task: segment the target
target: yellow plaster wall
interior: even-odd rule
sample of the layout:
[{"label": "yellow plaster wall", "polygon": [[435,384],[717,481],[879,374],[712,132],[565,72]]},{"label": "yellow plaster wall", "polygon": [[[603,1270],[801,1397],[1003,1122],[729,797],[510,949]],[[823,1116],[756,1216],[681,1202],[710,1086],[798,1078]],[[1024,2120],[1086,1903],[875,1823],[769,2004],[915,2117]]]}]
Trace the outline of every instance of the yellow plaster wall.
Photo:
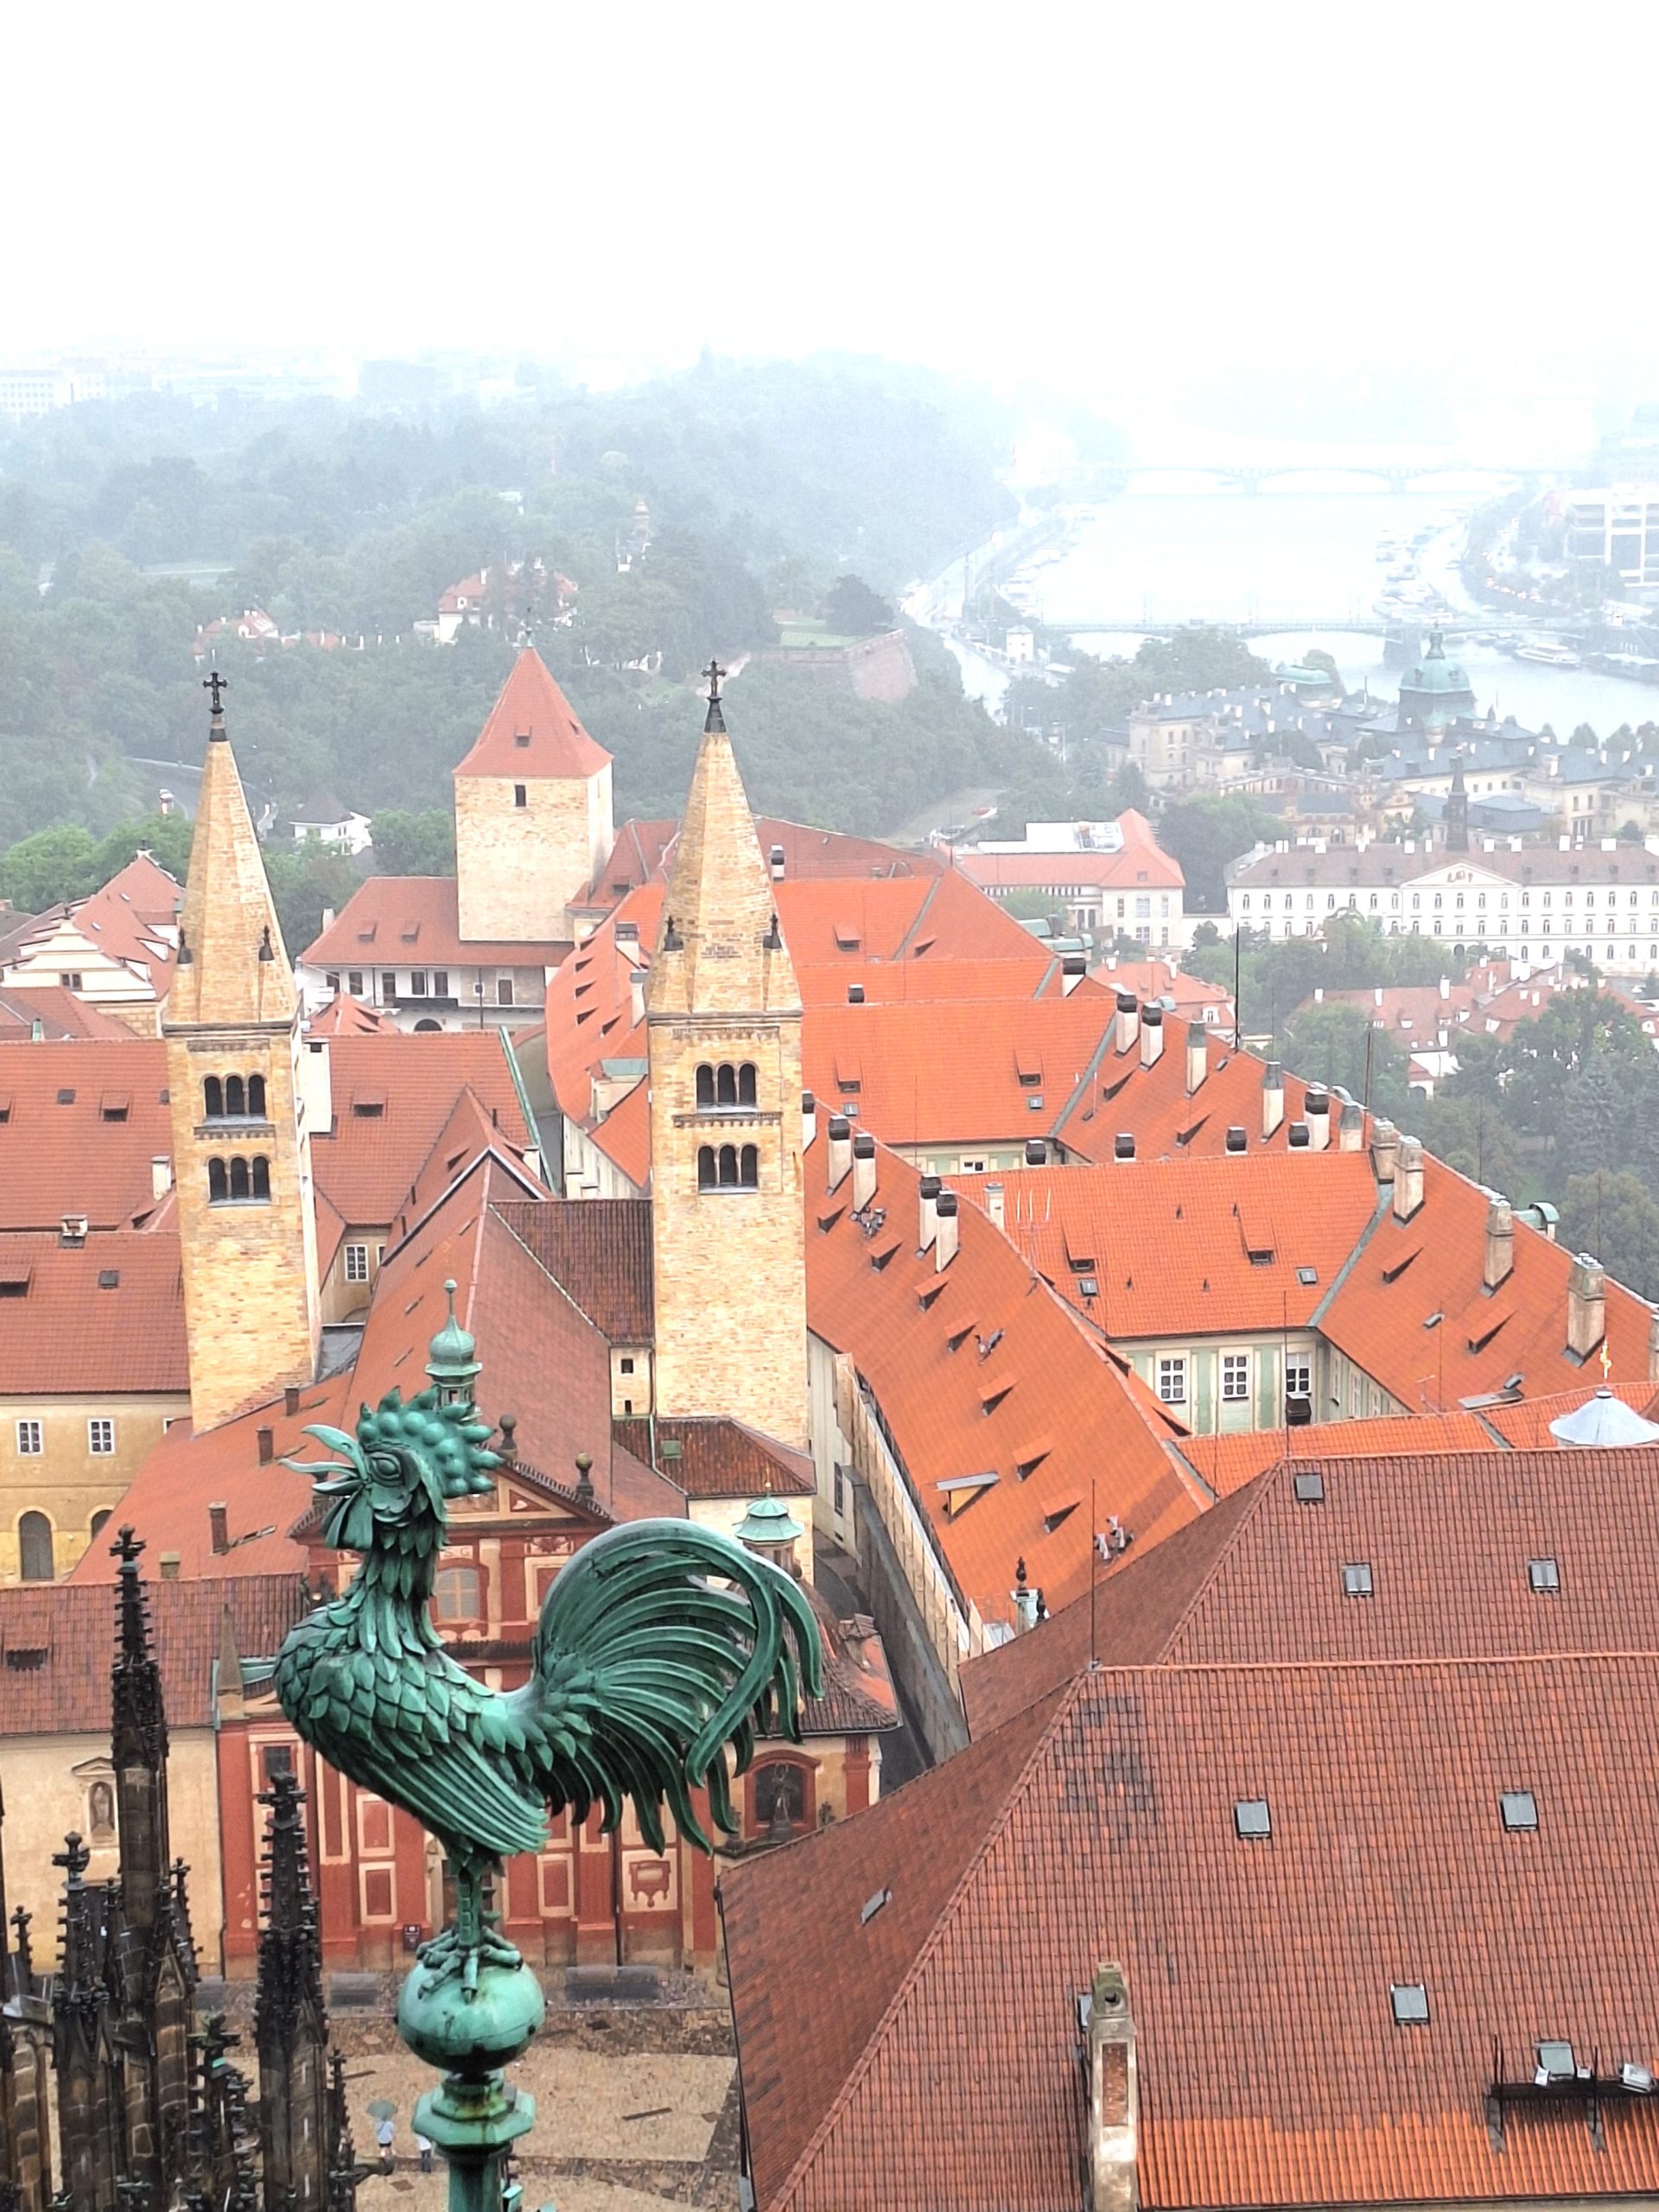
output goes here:
[{"label": "yellow plaster wall", "polygon": [[[114,1508],[162,1435],[168,1421],[189,1412],[189,1400],[182,1392],[149,1395],[28,1396],[9,1394],[0,1398],[0,1583],[16,1582],[21,1575],[17,1526],[23,1513],[42,1511],[52,1524],[57,1575],[67,1575],[87,1547],[92,1515]],[[96,1416],[115,1421],[114,1454],[94,1456],[89,1448],[88,1421]],[[25,1419],[41,1422],[43,1450],[39,1456],[18,1453],[17,1423]]]}]

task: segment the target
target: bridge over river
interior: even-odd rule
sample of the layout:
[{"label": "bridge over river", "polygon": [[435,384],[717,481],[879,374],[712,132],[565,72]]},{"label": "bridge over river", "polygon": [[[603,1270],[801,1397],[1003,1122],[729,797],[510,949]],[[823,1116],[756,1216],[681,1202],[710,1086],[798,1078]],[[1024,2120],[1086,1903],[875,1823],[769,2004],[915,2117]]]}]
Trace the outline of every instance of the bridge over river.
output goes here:
[{"label": "bridge over river", "polygon": [[1044,628],[1063,633],[1130,636],[1162,635],[1186,627],[1215,628],[1243,638],[1324,632],[1383,637],[1407,629],[1439,628],[1449,641],[1475,634],[1510,638],[1539,634],[1560,625],[1539,613],[1522,625],[1500,616],[1480,613],[1452,616],[1406,615],[1387,622],[1378,616],[1302,613],[1257,615],[1245,620],[1189,616],[1173,623],[1150,619],[1101,619],[1045,613],[1041,622]]},{"label": "bridge over river", "polygon": [[1442,486],[1450,493],[1478,482],[1494,487],[1509,485],[1536,493],[1571,475],[1569,467],[1541,467],[1533,462],[1511,466],[1431,457],[1419,461],[1343,461],[1243,464],[1200,461],[1137,461],[1099,470],[1101,487],[1109,493],[1127,491],[1132,482],[1148,478],[1202,478],[1217,486],[1233,486],[1252,494],[1279,485],[1304,495],[1345,497],[1370,489],[1380,494],[1433,490]]}]

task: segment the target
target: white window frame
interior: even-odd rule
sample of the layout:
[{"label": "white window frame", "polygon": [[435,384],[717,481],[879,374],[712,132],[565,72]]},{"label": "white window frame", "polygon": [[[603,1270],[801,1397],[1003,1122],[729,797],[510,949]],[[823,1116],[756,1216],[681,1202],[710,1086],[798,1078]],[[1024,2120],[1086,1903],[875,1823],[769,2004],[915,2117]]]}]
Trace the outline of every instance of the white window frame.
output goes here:
[{"label": "white window frame", "polygon": [[367,1243],[360,1242],[347,1242],[344,1247],[343,1271],[345,1282],[352,1285],[366,1284],[369,1280],[369,1262]]},{"label": "white window frame", "polygon": [[1250,1395],[1250,1354],[1247,1351],[1224,1352],[1221,1362],[1222,1377],[1221,1395],[1224,1402],[1233,1403],[1248,1402]]},{"label": "white window frame", "polygon": [[88,1450],[92,1456],[114,1456],[116,1452],[116,1425],[112,1417],[89,1417],[87,1423]]},{"label": "white window frame", "polygon": [[1188,1362],[1186,1354],[1159,1355],[1156,1364],[1156,1394],[1161,1403],[1185,1406],[1187,1402]]},{"label": "white window frame", "polygon": [[18,1418],[16,1422],[16,1447],[18,1457],[43,1457],[43,1422],[36,1417]]},{"label": "white window frame", "polygon": [[1313,1393],[1313,1364],[1311,1357],[1304,1355],[1287,1358],[1285,1366],[1285,1386],[1287,1396],[1303,1396],[1311,1400]]}]

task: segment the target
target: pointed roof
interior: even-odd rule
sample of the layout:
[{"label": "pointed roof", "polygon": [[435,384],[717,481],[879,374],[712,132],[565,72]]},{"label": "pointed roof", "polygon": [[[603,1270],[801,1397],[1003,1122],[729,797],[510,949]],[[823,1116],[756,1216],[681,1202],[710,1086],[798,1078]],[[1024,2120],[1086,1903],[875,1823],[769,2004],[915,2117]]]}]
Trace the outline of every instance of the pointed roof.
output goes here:
[{"label": "pointed roof", "polygon": [[1575,1447],[1620,1446],[1648,1446],[1659,1440],[1659,1427],[1604,1385],[1578,1408],[1548,1423],[1550,1433],[1564,1445]]},{"label": "pointed roof", "polygon": [[294,980],[242,784],[226,735],[222,709],[214,707],[180,920],[181,944],[163,1017],[165,1026],[291,1022],[298,1008]]},{"label": "pointed roof", "polygon": [[801,1004],[798,982],[778,925],[773,888],[717,697],[712,698],[671,868],[648,988],[648,1007],[651,1014],[747,1014],[798,1013]]},{"label": "pointed roof", "polygon": [[609,765],[612,758],[585,730],[534,647],[523,647],[474,747],[454,771],[455,776],[512,777],[518,779],[590,778]]}]

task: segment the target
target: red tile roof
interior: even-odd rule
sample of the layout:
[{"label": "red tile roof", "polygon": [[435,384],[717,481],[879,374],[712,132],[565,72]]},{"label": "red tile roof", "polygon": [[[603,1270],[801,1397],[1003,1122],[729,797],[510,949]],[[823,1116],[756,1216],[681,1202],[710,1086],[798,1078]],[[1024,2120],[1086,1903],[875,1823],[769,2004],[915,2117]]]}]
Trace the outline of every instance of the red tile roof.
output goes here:
[{"label": "red tile roof", "polygon": [[[936,878],[946,872],[946,862],[933,852],[903,849],[875,841],[767,817],[756,817],[756,833],[764,854],[780,845],[785,855],[785,880],[819,878]],[[587,902],[608,908],[628,890],[663,874],[679,823],[672,818],[626,821],[619,830],[611,854],[595,878]]]},{"label": "red tile roof", "polygon": [[321,1009],[308,1019],[305,1025],[308,1036],[329,1038],[386,1033],[396,1030],[397,1025],[390,1018],[343,992],[337,992]]},{"label": "red tile roof", "polygon": [[1225,1026],[1231,1027],[1232,994],[1224,987],[1185,973],[1168,960],[1128,961],[1113,955],[1090,970],[1091,979],[1105,988],[1132,994],[1143,1002],[1154,999],[1170,999],[1182,1017],[1203,1019],[1206,1007],[1219,1016],[1224,1009]]},{"label": "red tile roof", "polygon": [[1286,1457],[1388,1457],[1448,1451],[1485,1451],[1495,1442],[1486,1417],[1461,1410],[1446,1414],[1365,1418],[1218,1435],[1183,1438],[1178,1447],[1183,1458],[1219,1497],[1230,1496]]},{"label": "red tile roof", "polygon": [[[1112,1340],[1306,1327],[1376,1212],[1376,1185],[1366,1153],[1277,1154],[1258,1148],[1254,1154],[1031,1169],[1004,1179],[1002,1201],[1007,1236],[1045,1278]],[[982,1207],[988,1201],[985,1179],[964,1175],[958,1189]]]},{"label": "red tile roof", "polygon": [[501,1219],[588,1319],[614,1345],[648,1345],[653,1338],[652,1217],[648,1199],[597,1200],[541,1204],[498,1200],[496,1209]]},{"label": "red tile roof", "polygon": [[623,1097],[593,1132],[594,1144],[609,1157],[638,1192],[649,1187],[651,1170],[648,1085],[642,1080]]},{"label": "red tile roof", "polygon": [[[1649,1804],[1627,1777],[1644,1771],[1659,1663],[1650,1654],[1459,1662],[1101,1669],[857,1818],[726,1872],[721,1885],[747,2116],[760,2212],[1043,2212],[1084,2202],[1076,2002],[1103,1959],[1122,1962],[1138,2042],[1138,2201],[1153,2208],[1370,2204],[1644,2194],[1659,2185],[1659,2122],[1648,2100],[1604,2095],[1592,2129],[1580,2105],[1510,2104],[1495,2141],[1485,2099],[1494,2069],[1529,2083],[1540,2036],[1559,2036],[1605,2073],[1659,2052],[1659,2005],[1649,1967],[1659,1929]],[[1537,1832],[1505,1833],[1497,1800],[1517,1786],[1536,1796]],[[1271,1837],[1241,1842],[1232,1809],[1241,1797],[1268,1801]],[[1422,1984],[1427,2022],[1395,2024],[1389,1985]]]},{"label": "red tile roof", "polygon": [[[1165,1448],[1170,1430],[1141,1390],[1074,1313],[1032,1274],[1008,1241],[971,1206],[959,1211],[960,1249],[941,1276],[931,1251],[918,1258],[919,1204],[918,1172],[893,1154],[879,1153],[876,1205],[886,1217],[873,1235],[851,1219],[851,1179],[826,1196],[827,1138],[823,1121],[805,1156],[808,1320],[813,1332],[850,1358],[872,1390],[960,1589],[988,1620],[1008,1618],[1014,1566],[1020,1557],[1054,1605],[1086,1585],[1093,1530],[1114,1513],[1146,1546],[1195,1516],[1205,1496]],[[939,1484],[981,1472],[996,1478],[967,1499]]]},{"label": "red tile roof", "polygon": [[499,1141],[520,1154],[532,1143],[502,1036],[493,1032],[468,1032],[338,1037],[329,1045],[334,1117],[332,1135],[313,1132],[313,1160],[317,1180],[346,1223],[356,1227],[391,1223],[402,1208],[464,1092],[470,1090]]},{"label": "red tile roof", "polygon": [[188,1387],[179,1247],[175,1230],[112,1231],[92,1236],[83,1246],[64,1248],[56,1234],[0,1234],[0,1394],[78,1394],[92,1389],[111,1393],[184,1392]]},{"label": "red tile roof", "polygon": [[618,1419],[613,1425],[617,1436],[641,1460],[650,1460],[654,1433],[655,1464],[665,1478],[691,1497],[702,1499],[752,1499],[770,1491],[782,1497],[809,1497],[816,1494],[816,1479],[810,1458],[727,1417],[710,1416],[692,1418]]},{"label": "red tile roof", "polygon": [[[1409,1410],[1446,1411],[1501,1389],[1516,1374],[1529,1400],[1603,1379],[1599,1364],[1591,1372],[1567,1351],[1569,1252],[1519,1220],[1514,1228],[1512,1274],[1496,1292],[1486,1292],[1483,1278],[1489,1198],[1484,1192],[1439,1161],[1424,1160],[1424,1204],[1409,1223],[1384,1212],[1319,1320],[1325,1336]],[[1614,1382],[1633,1382],[1649,1376],[1649,1306],[1610,1279],[1606,1286],[1606,1336]]]},{"label": "red tile roof", "polygon": [[[1550,1423],[1579,1408],[1604,1385],[1599,1361],[1588,1369],[1586,1380],[1572,1389],[1553,1395],[1483,1407],[1478,1418],[1484,1426],[1495,1432],[1503,1442],[1514,1447],[1547,1451],[1559,1446],[1550,1430]],[[1656,1395],[1654,1382],[1644,1380],[1611,1383],[1614,1396],[1650,1418]]]},{"label": "red tile roof", "polygon": [[[6,1690],[0,1700],[0,1737],[75,1733],[108,1734],[111,1714],[111,1672],[117,1649],[115,1608],[107,1586],[62,1584],[0,1587],[0,1671]],[[152,1633],[168,1723],[173,1729],[211,1727],[214,1719],[214,1668],[224,1645],[226,1627],[239,1658],[270,1658],[311,1602],[299,1577],[287,1574],[159,1580],[157,1552],[148,1548],[143,1562]]]},{"label": "red tile roof", "polygon": [[611,757],[586,731],[535,649],[522,648],[475,744],[454,772],[457,776],[527,779],[593,777],[610,764]]},{"label": "red tile roof", "polygon": [[569,949],[567,940],[508,941],[463,939],[459,931],[457,885],[454,877],[370,876],[359,885],[338,916],[297,958],[308,968],[337,973],[417,966],[428,969],[485,965],[550,969],[565,957]]},{"label": "red tile roof", "polygon": [[35,1022],[41,1022],[46,1040],[100,1039],[117,1043],[130,1039],[134,1033],[129,1026],[93,1002],[78,996],[66,987],[29,980],[0,987],[0,1043],[32,1042]]},{"label": "red tile roof", "polygon": [[65,1215],[84,1216],[99,1230],[126,1226],[154,1208],[151,1160],[172,1154],[164,1046],[157,1040],[128,1037],[124,1039],[0,1045],[0,1223],[5,1229],[56,1229]]},{"label": "red tile roof", "polygon": [[[1062,1107],[1052,1133],[1076,1159],[1110,1160],[1118,1132],[1134,1134],[1138,1160],[1224,1154],[1229,1128],[1244,1128],[1247,1152],[1288,1153],[1290,1123],[1301,1117],[1307,1084],[1287,1071],[1283,1074],[1284,1116],[1271,1137],[1263,1139],[1262,1089],[1266,1063],[1254,1054],[1238,1050],[1213,1027],[1166,1014],[1162,1023],[1163,1051],[1151,1066],[1142,1065],[1140,1041],[1125,1052],[1109,1036],[1088,1079]],[[1202,1036],[1205,1048],[1205,1077],[1196,1092],[1186,1090],[1186,1050],[1190,1035]],[[1331,1147],[1336,1148],[1338,1106],[1332,1102]]]}]

